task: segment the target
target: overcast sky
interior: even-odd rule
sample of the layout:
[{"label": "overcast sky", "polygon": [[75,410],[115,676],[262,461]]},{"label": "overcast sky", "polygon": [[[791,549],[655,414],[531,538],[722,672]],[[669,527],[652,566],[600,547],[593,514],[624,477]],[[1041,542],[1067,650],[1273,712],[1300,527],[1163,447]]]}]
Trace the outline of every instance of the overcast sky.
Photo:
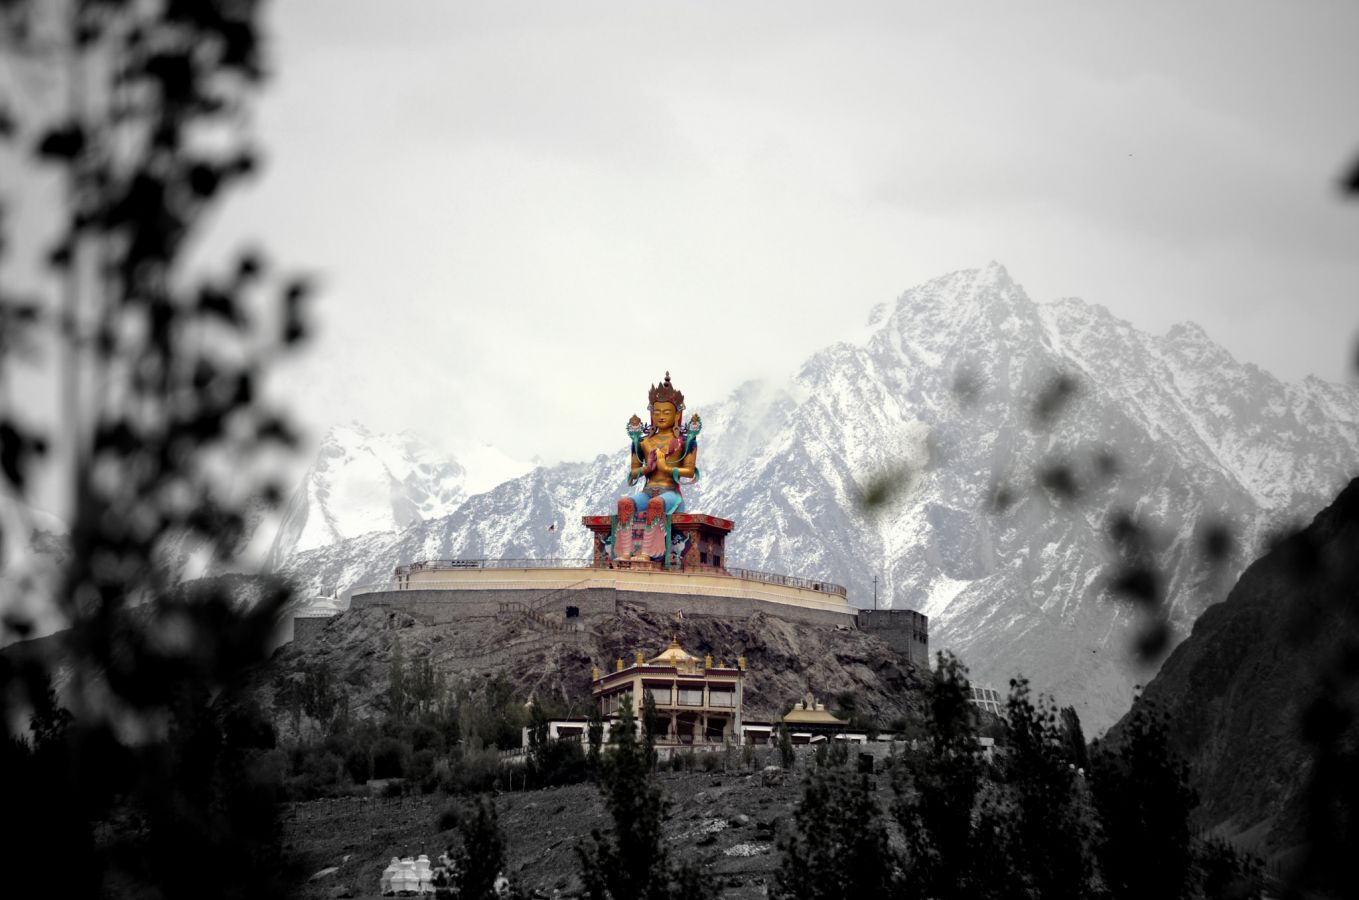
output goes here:
[{"label": "overcast sky", "polygon": [[357,420],[377,430],[409,429],[441,446],[488,440],[523,458],[578,459],[622,447],[627,416],[644,411],[646,387],[668,369],[699,413],[747,378],[790,372],[816,348],[859,332],[870,308],[936,275],[997,260],[1039,301],[1079,295],[1154,333],[1191,318],[1235,355],[1288,378],[1344,379],[1359,315],[1359,204],[1342,202],[1335,183],[1359,151],[1359,3],[1325,3],[986,3],[442,3],[429,0],[292,0],[268,4],[275,75],[257,109],[264,175],[217,213],[207,251],[257,240],[280,261],[321,275],[317,335],[287,385],[314,436],[334,421]]}]

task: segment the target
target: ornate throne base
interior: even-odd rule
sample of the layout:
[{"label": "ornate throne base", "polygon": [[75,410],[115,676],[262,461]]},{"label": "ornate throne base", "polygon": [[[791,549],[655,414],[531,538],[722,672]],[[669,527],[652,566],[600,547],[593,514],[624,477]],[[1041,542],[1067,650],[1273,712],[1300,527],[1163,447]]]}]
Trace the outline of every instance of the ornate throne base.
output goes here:
[{"label": "ornate throne base", "polygon": [[[668,568],[663,562],[614,560],[610,557],[607,543],[612,535],[614,517],[610,515],[584,516],[581,523],[593,533],[593,565],[599,568],[664,569],[687,571],[725,572],[724,540],[734,527],[733,521],[702,514],[676,513],[671,518],[671,539],[672,555]],[[678,545],[678,553],[673,552]]]}]

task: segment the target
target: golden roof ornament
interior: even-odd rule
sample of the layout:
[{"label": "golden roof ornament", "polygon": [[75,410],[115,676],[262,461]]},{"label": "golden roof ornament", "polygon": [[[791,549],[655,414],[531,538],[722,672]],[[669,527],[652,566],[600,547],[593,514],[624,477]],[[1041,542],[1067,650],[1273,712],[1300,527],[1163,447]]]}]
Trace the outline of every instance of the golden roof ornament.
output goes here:
[{"label": "golden roof ornament", "polygon": [[678,667],[695,665],[699,662],[697,658],[689,654],[680,647],[676,637],[672,637],[670,645],[660,654],[651,660],[650,663]]}]

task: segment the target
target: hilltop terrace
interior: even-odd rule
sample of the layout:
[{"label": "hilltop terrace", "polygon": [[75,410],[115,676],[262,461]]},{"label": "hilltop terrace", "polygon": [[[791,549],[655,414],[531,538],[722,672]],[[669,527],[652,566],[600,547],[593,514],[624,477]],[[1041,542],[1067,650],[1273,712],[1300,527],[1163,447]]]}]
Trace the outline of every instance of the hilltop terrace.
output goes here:
[{"label": "hilltop terrace", "polygon": [[645,594],[758,600],[853,616],[845,587],[829,582],[731,567],[710,567],[685,571],[669,569],[659,562],[610,560],[593,559],[450,559],[418,561],[396,567],[392,581],[356,589],[355,594],[419,591],[586,591],[597,588]]}]

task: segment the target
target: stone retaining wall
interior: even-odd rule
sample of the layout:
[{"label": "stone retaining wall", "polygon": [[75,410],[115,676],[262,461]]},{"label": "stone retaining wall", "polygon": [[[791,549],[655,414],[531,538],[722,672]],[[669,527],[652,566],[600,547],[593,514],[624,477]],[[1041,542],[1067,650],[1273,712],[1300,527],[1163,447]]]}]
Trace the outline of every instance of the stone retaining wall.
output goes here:
[{"label": "stone retaining wall", "polygon": [[760,612],[786,620],[811,624],[856,626],[855,613],[815,609],[753,598],[701,596],[665,592],[621,590],[605,586],[563,590],[513,588],[501,590],[414,589],[379,591],[355,595],[351,601],[351,608],[390,607],[404,610],[432,624],[443,624],[477,618],[494,617],[501,613],[531,608],[567,623],[567,607],[575,607],[578,618],[588,625],[590,621],[616,615],[620,603],[637,605],[662,613],[682,612],[686,616],[717,616],[741,618]]}]

